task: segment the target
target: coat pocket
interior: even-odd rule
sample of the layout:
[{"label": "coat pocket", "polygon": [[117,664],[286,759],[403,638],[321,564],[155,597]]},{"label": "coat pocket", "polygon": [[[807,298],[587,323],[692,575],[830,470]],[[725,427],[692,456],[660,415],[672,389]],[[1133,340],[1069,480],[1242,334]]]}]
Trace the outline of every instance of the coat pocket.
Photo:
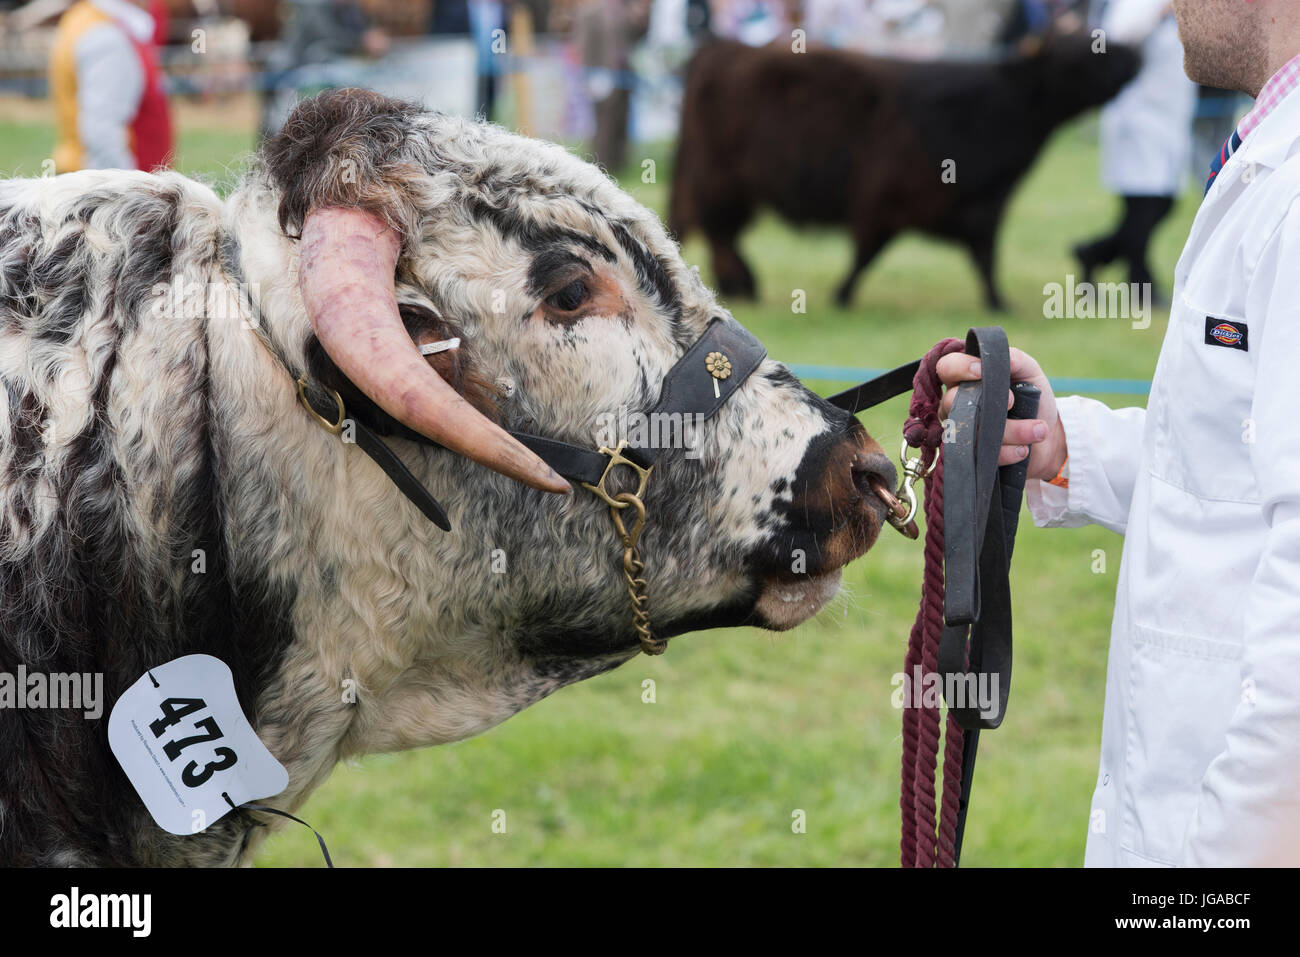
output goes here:
[{"label": "coat pocket", "polygon": [[1204,308],[1183,297],[1171,316],[1171,334],[1166,338],[1165,349],[1173,352],[1159,398],[1153,394],[1152,403],[1162,402],[1152,464],[1154,475],[1204,500],[1257,504],[1259,496],[1250,455],[1254,436],[1251,414],[1254,385],[1254,355],[1244,347],[1249,345],[1248,333],[1259,334],[1234,313]]},{"label": "coat pocket", "polygon": [[1241,645],[1134,625],[1130,661],[1124,804],[1124,832],[1120,843],[1128,850],[1159,862],[1175,864],[1180,860],[1185,832],[1196,803],[1202,778],[1210,763],[1226,746],[1226,728],[1241,695]]}]

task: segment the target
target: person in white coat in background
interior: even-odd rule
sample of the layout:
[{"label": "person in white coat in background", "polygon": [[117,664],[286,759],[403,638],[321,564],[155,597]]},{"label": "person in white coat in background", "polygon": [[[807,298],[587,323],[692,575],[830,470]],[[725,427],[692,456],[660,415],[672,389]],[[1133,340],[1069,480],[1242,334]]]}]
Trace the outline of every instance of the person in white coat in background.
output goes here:
[{"label": "person in white coat in background", "polygon": [[1170,213],[1190,167],[1197,89],[1183,71],[1183,51],[1169,0],[1107,0],[1099,22],[1107,43],[1141,46],[1143,61],[1139,74],[1102,110],[1100,128],[1103,184],[1123,199],[1124,208],[1118,225],[1109,234],[1073,247],[1082,269],[1082,281],[1092,283],[1095,269],[1121,259],[1128,268],[1128,281],[1152,290],[1153,301],[1163,304],[1167,299],[1155,288],[1146,253],[1154,230]]},{"label": "person in white coat in background", "polygon": [[[1091,804],[1085,862],[1089,865],[1300,865],[1300,439],[1293,379],[1300,350],[1300,60],[1300,5],[1288,0],[1174,0],[1188,77],[1199,82],[1256,96],[1256,104],[1211,163],[1208,188],[1176,270],[1173,304],[1147,407],[1114,410],[1084,397],[1055,398],[1037,362],[1013,350],[1012,376],[1042,388],[1041,420],[1007,423],[1003,462],[1028,458],[1027,502],[1037,526],[1102,525],[1125,535],[1110,646],[1099,771]],[[940,363],[940,375],[949,386],[980,375],[969,358],[951,354]]]}]

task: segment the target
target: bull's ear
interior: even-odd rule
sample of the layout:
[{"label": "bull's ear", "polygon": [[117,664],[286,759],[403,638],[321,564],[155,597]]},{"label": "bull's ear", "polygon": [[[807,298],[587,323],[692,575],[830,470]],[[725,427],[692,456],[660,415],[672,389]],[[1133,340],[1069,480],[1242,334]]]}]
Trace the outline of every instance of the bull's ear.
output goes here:
[{"label": "bull's ear", "polygon": [[[425,356],[425,361],[459,394],[477,410],[495,423],[501,419],[500,403],[504,396],[503,392],[483,370],[474,344],[457,323],[440,316],[427,307],[416,304],[400,304],[399,311],[403,324],[416,347],[431,343],[459,338],[460,346]],[[338,392],[348,410],[361,418],[379,434],[416,438],[415,432],[390,415],[348,379],[330,357],[317,338],[312,336],[307,349],[309,374],[325,386]]]},{"label": "bull's ear", "polygon": [[367,210],[391,227],[405,243],[418,233],[418,212],[412,195],[423,173],[410,159],[409,138],[421,107],[364,89],[330,90],[298,103],[279,132],[263,148],[264,165],[281,194],[278,210],[279,227],[289,235],[298,238],[309,211],[332,207],[353,207]]},{"label": "bull's ear", "polygon": [[499,422],[501,417],[499,403],[504,397],[503,392],[483,370],[474,344],[457,322],[443,318],[421,305],[400,305],[399,310],[408,332],[417,346],[459,339],[459,345],[426,356],[426,360],[442,378],[473,406],[493,421]]}]

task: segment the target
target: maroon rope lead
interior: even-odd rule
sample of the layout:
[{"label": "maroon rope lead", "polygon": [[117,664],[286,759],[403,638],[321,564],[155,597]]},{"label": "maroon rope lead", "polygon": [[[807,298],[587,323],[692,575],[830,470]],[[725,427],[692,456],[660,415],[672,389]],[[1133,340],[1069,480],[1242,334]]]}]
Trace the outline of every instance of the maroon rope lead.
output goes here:
[{"label": "maroon rope lead", "polygon": [[914,380],[914,391],[903,433],[909,445],[920,450],[926,468],[938,456],[936,469],[924,479],[926,522],[923,581],[918,612],[911,632],[904,667],[903,745],[900,804],[902,824],[900,846],[902,867],[955,867],[955,842],[960,793],[963,732],[949,716],[944,737],[943,794],[936,806],[936,776],[939,746],[940,707],[925,707],[924,696],[911,687],[919,665],[921,676],[937,674],[939,644],[943,626],[943,473],[942,450],[943,426],[938,414],[943,389],[935,367],[943,355],[965,348],[961,339],[943,339],[925,355]]}]

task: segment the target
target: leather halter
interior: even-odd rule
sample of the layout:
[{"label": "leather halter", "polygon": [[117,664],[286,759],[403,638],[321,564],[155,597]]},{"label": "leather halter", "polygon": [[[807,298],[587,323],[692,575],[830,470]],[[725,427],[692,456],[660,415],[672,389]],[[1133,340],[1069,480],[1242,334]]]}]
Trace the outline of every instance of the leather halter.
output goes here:
[{"label": "leather halter", "polygon": [[[646,416],[691,415],[700,423],[714,416],[764,360],[767,351],[760,341],[733,318],[716,317],[665,376],[659,400]],[[629,465],[638,475],[641,493],[661,450],[651,445],[634,445],[624,441],[615,448],[593,449],[530,433],[511,431],[512,435],[565,478],[589,488],[608,503],[613,497],[606,483],[615,468]],[[444,510],[367,423],[347,411],[338,392],[299,377],[299,393],[302,403],[327,430],[339,435],[346,419],[357,423],[357,444],[380,466],[403,494],[440,528],[451,530]],[[714,372],[710,369],[709,356],[720,355],[727,365]],[[430,447],[443,447],[429,438],[416,435],[412,440]]]},{"label": "leather halter", "polygon": [[[623,572],[632,610],[632,621],[642,651],[655,656],[666,651],[667,640],[654,636],[649,613],[645,569],[637,546],[646,521],[645,490],[661,449],[653,445],[634,445],[624,438],[613,448],[590,449],[547,437],[518,432],[510,433],[562,476],[585,487],[609,506],[613,528],[623,548]],[[767,352],[759,340],[731,317],[715,317],[665,376],[658,402],[648,413],[649,421],[685,421],[680,417],[690,415],[697,424],[714,416],[763,361]],[[444,510],[367,423],[354,417],[356,444],[372,458],[397,486],[430,520],[445,530],[451,530]],[[330,433],[340,434],[348,415],[340,394],[299,377],[298,392],[301,403]],[[630,468],[635,474],[636,491],[614,492],[608,481],[618,468]],[[439,447],[438,443],[417,434],[411,437],[419,443]]]},{"label": "leather halter", "polygon": [[[699,423],[712,417],[760,365],[767,351],[756,337],[731,317],[715,317],[665,376],[659,400],[647,415],[693,415]],[[323,429],[339,437],[349,425],[357,446],[382,469],[396,487],[434,524],[447,532],[452,528],[443,508],[370,424],[347,409],[341,395],[295,369],[272,340],[256,302],[248,301],[253,329],[259,340],[296,383],[300,404]],[[621,443],[614,449],[590,449],[545,436],[511,431],[512,435],[562,476],[585,486],[610,503],[612,498],[606,483],[615,467],[628,465],[638,472],[640,492],[644,492],[646,480],[659,455],[659,448]],[[236,240],[227,236],[220,249],[223,269],[242,284],[244,280]],[[441,448],[439,444],[413,431],[407,438],[424,445]]]}]

